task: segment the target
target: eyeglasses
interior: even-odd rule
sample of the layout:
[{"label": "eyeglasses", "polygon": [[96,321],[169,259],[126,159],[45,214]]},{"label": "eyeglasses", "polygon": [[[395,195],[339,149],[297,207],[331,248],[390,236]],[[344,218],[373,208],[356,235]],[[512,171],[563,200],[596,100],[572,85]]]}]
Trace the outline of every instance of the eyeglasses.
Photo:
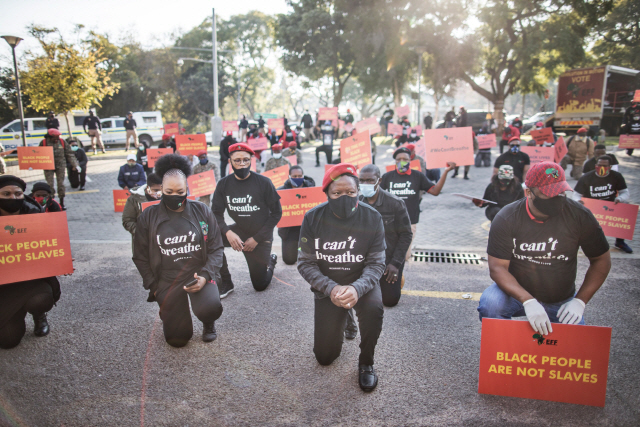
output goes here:
[{"label": "eyeglasses", "polygon": [[237,165],[250,164],[251,162],[251,158],[245,158],[241,159],[236,159],[232,160],[233,163]]}]

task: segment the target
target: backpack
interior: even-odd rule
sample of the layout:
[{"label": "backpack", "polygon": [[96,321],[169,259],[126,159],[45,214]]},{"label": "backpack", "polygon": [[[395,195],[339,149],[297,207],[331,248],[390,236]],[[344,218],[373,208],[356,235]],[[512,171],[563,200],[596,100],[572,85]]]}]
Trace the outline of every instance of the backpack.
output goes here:
[{"label": "backpack", "polygon": [[[576,135],[573,135],[569,137],[566,142],[566,148],[568,149],[571,142],[572,142]],[[587,137],[587,148],[588,152],[591,148],[590,145],[590,141],[593,142],[590,137]]]}]

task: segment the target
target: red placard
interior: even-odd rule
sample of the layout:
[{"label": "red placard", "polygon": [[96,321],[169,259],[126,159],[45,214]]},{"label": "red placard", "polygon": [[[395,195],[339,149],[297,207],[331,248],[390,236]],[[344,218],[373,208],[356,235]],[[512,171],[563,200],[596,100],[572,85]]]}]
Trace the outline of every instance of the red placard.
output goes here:
[{"label": "red placard", "polygon": [[334,166],[336,165],[334,164],[325,164],[325,175],[329,169]]},{"label": "red placard", "polygon": [[340,157],[342,163],[349,163],[354,165],[358,169],[368,164],[372,164],[371,142],[369,136],[369,132],[361,132],[340,141]]},{"label": "red placard", "polygon": [[422,138],[415,142],[414,141],[415,150],[416,151],[414,151],[416,155],[421,157],[426,160],[426,146],[424,138]]},{"label": "red placard", "polygon": [[55,170],[55,165],[53,147],[48,147],[45,146],[41,147],[17,147],[19,166],[20,170],[36,169],[37,170]]},{"label": "red placard", "polygon": [[344,130],[348,132],[349,132],[353,131],[354,127],[355,126],[351,123],[348,123],[344,125]]},{"label": "red placard", "polygon": [[633,102],[640,102],[640,90],[636,90],[634,94]]},{"label": "red placard", "polygon": [[252,150],[256,151],[260,151],[264,150],[269,149],[269,142],[268,138],[264,137],[261,137],[257,138],[251,138],[247,140],[247,143]]},{"label": "red placard", "polygon": [[548,127],[538,130],[531,130],[530,134],[532,138],[536,143],[538,145],[542,145],[546,142],[552,144],[554,143],[554,139],[552,129]]},{"label": "red placard", "polygon": [[582,200],[584,204],[594,215],[600,224],[606,236],[614,237],[629,240],[633,240],[634,233],[638,212],[639,205],[620,203],[616,204],[611,202],[583,197]]},{"label": "red placard", "polygon": [[431,129],[424,131],[424,139],[426,147],[426,162],[429,169],[447,167],[446,162],[454,162],[459,166],[470,165],[474,164],[474,160],[472,130],[471,126],[461,128]]},{"label": "red placard", "polygon": [[216,182],[214,172],[213,170],[209,170],[204,172],[197,174],[192,175],[187,178],[188,186],[190,194],[197,197],[213,194],[215,190],[216,186]]},{"label": "red placard", "polygon": [[166,124],[164,127],[164,133],[168,135],[178,135],[179,133],[179,124],[177,123],[169,123],[171,124]]},{"label": "red placard", "polygon": [[481,149],[487,149],[498,146],[497,145],[496,138],[495,134],[489,134],[485,135],[478,135],[476,136],[478,143],[478,148]]},{"label": "red placard", "polygon": [[[153,201],[145,202],[141,203],[141,211],[143,211],[147,208],[154,205],[159,204],[161,200],[157,200]],[[187,196],[187,199],[195,201],[196,197],[192,195],[188,195],[190,196]]]},{"label": "red placard", "polygon": [[60,275],[73,273],[73,268],[66,211],[40,214],[0,216],[0,228],[2,232],[2,240],[0,256],[0,264],[2,272],[0,276],[0,285]]},{"label": "red placard", "polygon": [[398,118],[400,118],[406,116],[408,117],[410,114],[410,107],[407,105],[399,107],[398,106],[395,110],[395,112]]},{"label": "red placard", "polygon": [[113,190],[114,212],[123,212],[125,204],[130,194],[129,190],[120,189],[118,190]]},{"label": "red placard", "polygon": [[334,121],[334,120],[338,121],[338,107],[320,107],[318,111],[318,120],[330,120]]},{"label": "red placard", "polygon": [[268,177],[273,183],[276,188],[282,186],[289,176],[289,166],[284,165],[278,167],[262,173],[262,175]]},{"label": "red placard", "polygon": [[157,160],[158,159],[163,156],[167,154],[172,154],[174,149],[170,148],[162,148],[154,149],[148,148],[147,151],[147,157],[148,167],[152,168],[154,167]]},{"label": "red placard", "polygon": [[390,123],[388,124],[387,125],[387,134],[390,135],[396,136],[398,135],[402,135],[403,127],[402,125]]},{"label": "red placard", "polygon": [[239,129],[238,122],[234,120],[230,121],[223,121],[222,124],[222,131],[225,132],[231,132],[238,131]]},{"label": "red placard", "polygon": [[419,125],[412,128],[411,129],[410,133],[414,130],[417,136],[422,136],[423,130],[421,125]]},{"label": "red placard", "polygon": [[287,156],[285,157],[289,162],[291,166],[297,165],[297,156],[295,155],[290,155],[292,156]]},{"label": "red placard", "polygon": [[635,149],[640,148],[640,135],[620,135],[619,140],[619,148],[622,149]]},{"label": "red placard", "polygon": [[327,197],[320,187],[307,187],[296,189],[278,190],[283,213],[281,219],[277,225],[280,228],[286,227],[301,226],[305,213],[319,204],[327,201]]},{"label": "red placard", "polygon": [[552,323],[553,332],[545,336],[538,335],[526,321],[483,318],[482,325],[478,393],[588,405],[604,407],[605,402],[611,335],[611,328],[605,327]]},{"label": "red placard", "polygon": [[369,131],[371,135],[382,132],[380,126],[376,117],[372,117],[360,121],[355,123],[356,132],[359,133]]},{"label": "red placard", "polygon": [[180,152],[180,156],[181,155],[185,156],[189,154],[195,154],[202,150],[207,150],[207,146],[206,137],[204,134],[193,134],[189,135],[176,135],[176,150]]},{"label": "red placard", "polygon": [[560,136],[554,145],[554,160],[556,163],[560,163],[560,162],[565,156],[568,152],[568,147],[567,149],[566,144],[563,137],[561,136]]},{"label": "red placard", "polygon": [[[410,162],[410,167],[412,170],[416,170],[420,171],[421,169],[420,161],[416,159]],[[388,165],[385,167],[387,172],[393,171],[396,167],[396,165],[394,164],[392,165]]]},{"label": "red placard", "polygon": [[553,147],[527,146],[523,146],[519,148],[523,152],[529,155],[530,160],[531,164],[533,164],[545,161],[552,162],[555,160],[555,148]]},{"label": "red placard", "polygon": [[277,118],[273,119],[267,119],[267,125],[269,129],[283,130],[285,127],[284,122],[284,118]]}]

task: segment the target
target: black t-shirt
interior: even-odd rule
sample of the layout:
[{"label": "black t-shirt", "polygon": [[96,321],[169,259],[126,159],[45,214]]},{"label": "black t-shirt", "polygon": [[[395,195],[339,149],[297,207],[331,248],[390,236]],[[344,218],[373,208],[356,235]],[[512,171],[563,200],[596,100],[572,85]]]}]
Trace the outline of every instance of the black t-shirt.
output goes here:
[{"label": "black t-shirt", "polygon": [[521,199],[503,208],[494,219],[491,226],[487,251],[490,256],[510,261],[509,271],[523,288],[539,301],[547,303],[556,303],[574,296],[577,270],[577,249],[581,247],[586,257],[598,257],[609,251],[609,245],[599,224],[591,212],[579,203],[568,198],[561,214],[550,218],[542,223],[537,223],[530,218],[526,208],[526,199]]},{"label": "black t-shirt", "polygon": [[496,202],[498,207],[503,207],[517,200],[524,198],[524,191],[521,185],[516,185],[514,191],[510,191],[508,189],[501,191],[499,187],[494,185],[492,182],[487,187],[483,196],[483,199],[491,201]]},{"label": "black t-shirt", "polygon": [[505,164],[512,166],[514,170],[514,175],[523,183],[523,174],[525,166],[530,164],[530,160],[529,155],[525,153],[520,151],[514,154],[509,151],[502,154],[496,159],[494,166],[496,169]]},{"label": "black t-shirt", "polygon": [[133,130],[136,128],[137,124],[135,120],[136,119],[132,119],[126,118],[124,121],[124,128],[127,130]]},{"label": "black t-shirt", "polygon": [[606,177],[599,177],[594,171],[584,174],[578,181],[575,187],[576,192],[587,198],[603,200],[613,202],[617,196],[617,192],[627,188],[625,180],[621,173],[611,170]]},{"label": "black t-shirt", "polygon": [[412,224],[416,224],[419,222],[420,210],[420,191],[427,191],[435,185],[424,174],[417,171],[412,171],[411,175],[399,174],[396,169],[384,174],[381,179],[380,189],[381,188],[398,197],[404,201]]},{"label": "black t-shirt", "polygon": [[[586,173],[594,170],[598,160],[595,156],[585,162],[583,166],[583,173]],[[614,154],[607,154],[607,157],[608,156],[612,159],[611,166],[620,164]]]},{"label": "black t-shirt", "polygon": [[299,248],[306,253],[314,254],[322,274],[340,285],[345,286],[357,281],[362,275],[365,265],[365,259],[368,252],[385,252],[384,228],[381,215],[373,208],[360,202],[355,214],[351,217],[346,219],[337,218],[331,210],[327,202],[313,208],[305,214],[300,234]]}]

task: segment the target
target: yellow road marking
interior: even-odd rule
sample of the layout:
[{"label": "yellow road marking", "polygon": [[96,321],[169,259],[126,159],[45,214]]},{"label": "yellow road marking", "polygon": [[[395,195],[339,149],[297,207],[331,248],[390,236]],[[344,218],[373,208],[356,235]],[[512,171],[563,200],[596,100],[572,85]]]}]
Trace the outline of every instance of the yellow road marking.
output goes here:
[{"label": "yellow road marking", "polygon": [[92,190],[86,190],[80,191],[66,192],[67,195],[72,194],[80,194],[91,193],[95,193],[101,191],[98,189],[94,189]]},{"label": "yellow road marking", "polygon": [[[405,295],[419,296],[426,297],[437,298],[460,299],[466,299],[475,301],[479,301],[481,293],[463,292],[455,292],[433,291],[429,291],[407,290],[404,289],[400,292]],[[464,298],[463,295],[471,295],[471,298]]]},{"label": "yellow road marking", "polygon": [[490,231],[491,221],[489,221],[487,220],[481,224],[481,228],[482,228],[487,231]]}]

